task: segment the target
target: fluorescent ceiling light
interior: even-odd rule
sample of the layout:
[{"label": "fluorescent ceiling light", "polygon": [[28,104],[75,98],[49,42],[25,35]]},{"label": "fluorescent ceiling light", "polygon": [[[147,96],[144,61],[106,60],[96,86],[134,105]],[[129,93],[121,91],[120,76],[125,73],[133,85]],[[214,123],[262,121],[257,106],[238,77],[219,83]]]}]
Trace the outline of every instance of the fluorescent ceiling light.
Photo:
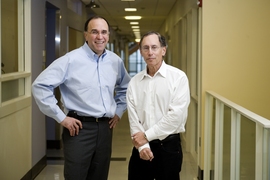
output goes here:
[{"label": "fluorescent ceiling light", "polygon": [[134,0],[120,0],[123,1],[136,1]]},{"label": "fluorescent ceiling light", "polygon": [[136,39],[140,39],[141,38],[140,34],[134,34]]},{"label": "fluorescent ceiling light", "polygon": [[140,23],[138,22],[130,22],[131,25],[138,25]]},{"label": "fluorescent ceiling light", "polygon": [[140,39],[135,39],[135,42],[140,42]]},{"label": "fluorescent ceiling light", "polygon": [[139,26],[131,26],[132,30],[133,29],[139,28]]},{"label": "fluorescent ceiling light", "polygon": [[137,11],[137,9],[135,8],[125,8],[125,11]]},{"label": "fluorescent ceiling light", "polygon": [[125,16],[125,19],[128,20],[140,20],[141,18],[141,16]]},{"label": "fluorescent ceiling light", "polygon": [[139,29],[133,29],[133,32],[139,32],[141,30]]}]

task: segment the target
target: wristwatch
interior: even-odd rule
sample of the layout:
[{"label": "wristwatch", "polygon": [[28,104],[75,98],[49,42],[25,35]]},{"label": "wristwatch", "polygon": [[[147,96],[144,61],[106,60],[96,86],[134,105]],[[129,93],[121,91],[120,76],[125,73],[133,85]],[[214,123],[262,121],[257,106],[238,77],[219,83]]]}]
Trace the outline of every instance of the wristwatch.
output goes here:
[{"label": "wristwatch", "polygon": [[148,141],[146,134],[144,132],[144,138]]}]

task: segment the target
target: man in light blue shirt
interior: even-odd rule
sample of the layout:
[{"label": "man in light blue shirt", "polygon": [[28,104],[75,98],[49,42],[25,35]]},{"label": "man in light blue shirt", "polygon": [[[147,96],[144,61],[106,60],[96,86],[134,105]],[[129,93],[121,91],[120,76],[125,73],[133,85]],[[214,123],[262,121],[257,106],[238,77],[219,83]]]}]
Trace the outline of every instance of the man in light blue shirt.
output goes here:
[{"label": "man in light blue shirt", "polygon": [[[83,46],[70,52],[56,60],[41,73],[32,84],[32,92],[38,106],[43,113],[48,116],[53,118],[64,127],[62,136],[65,161],[64,170],[64,175],[66,180],[82,180],[86,179],[97,180],[107,180],[110,162],[112,138],[112,128],[114,128],[122,116],[126,109],[126,91],[130,78],[124,66],[123,60],[113,52],[105,49],[106,45],[109,40],[109,23],[102,17],[96,16],[87,20],[85,24],[84,34],[86,42]],[[54,95],[54,88],[59,87],[61,94],[62,108],[57,105],[57,101]]]}]

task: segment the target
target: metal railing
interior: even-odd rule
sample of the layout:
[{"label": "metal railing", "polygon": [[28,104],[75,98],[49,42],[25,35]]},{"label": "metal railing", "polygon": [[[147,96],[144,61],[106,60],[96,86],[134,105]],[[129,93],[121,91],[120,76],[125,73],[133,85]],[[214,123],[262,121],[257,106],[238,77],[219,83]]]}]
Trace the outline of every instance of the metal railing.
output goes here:
[{"label": "metal railing", "polygon": [[270,120],[262,117],[215,93],[216,92],[207,91],[205,100],[206,106],[204,129],[204,180],[263,180],[267,180],[270,178],[269,171],[270,166],[269,153],[270,137],[269,139],[270,131]]}]

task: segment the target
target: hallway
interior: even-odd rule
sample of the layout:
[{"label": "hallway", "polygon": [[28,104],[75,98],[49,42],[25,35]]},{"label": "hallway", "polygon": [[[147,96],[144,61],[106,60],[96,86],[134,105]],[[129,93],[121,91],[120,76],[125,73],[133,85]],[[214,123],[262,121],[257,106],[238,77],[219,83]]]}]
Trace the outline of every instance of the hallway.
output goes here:
[{"label": "hallway", "polygon": [[[127,171],[129,159],[131,152],[132,146],[129,129],[129,124],[127,118],[127,113],[125,113],[115,129],[113,133],[113,145],[111,162],[109,176],[108,180],[127,180]],[[61,150],[48,150],[47,153],[48,164],[42,171],[34,180],[64,180],[63,173],[63,155]],[[184,160],[183,158],[182,170],[180,174],[181,176],[181,180],[193,180],[197,179],[196,177],[197,171],[197,167],[196,163],[192,157],[189,153],[183,150]]]}]

